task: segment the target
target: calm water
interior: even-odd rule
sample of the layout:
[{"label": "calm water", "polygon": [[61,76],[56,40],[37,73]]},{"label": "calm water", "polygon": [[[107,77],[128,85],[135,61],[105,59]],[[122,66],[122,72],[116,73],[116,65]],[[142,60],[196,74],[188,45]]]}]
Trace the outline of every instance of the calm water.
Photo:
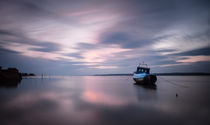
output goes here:
[{"label": "calm water", "polygon": [[23,79],[19,85],[15,87],[11,87],[0,86],[0,124],[3,125],[66,125],[119,125],[161,124],[169,125],[173,124],[192,125],[201,125],[210,123],[210,76],[159,76],[158,79],[156,88],[152,88],[135,85],[131,77],[129,76],[76,76],[74,77],[55,77],[40,79],[42,78]]}]

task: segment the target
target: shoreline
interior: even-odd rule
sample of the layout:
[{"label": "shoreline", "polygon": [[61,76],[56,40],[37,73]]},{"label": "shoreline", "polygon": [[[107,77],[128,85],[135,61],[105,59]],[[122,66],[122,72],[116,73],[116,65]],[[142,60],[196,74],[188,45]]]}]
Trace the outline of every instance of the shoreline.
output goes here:
[{"label": "shoreline", "polygon": [[[210,76],[210,73],[197,72],[196,74],[196,72],[192,73],[181,73],[175,72],[177,73],[150,73],[158,76]],[[95,74],[97,75],[92,75],[95,76],[131,76],[134,74]]]}]

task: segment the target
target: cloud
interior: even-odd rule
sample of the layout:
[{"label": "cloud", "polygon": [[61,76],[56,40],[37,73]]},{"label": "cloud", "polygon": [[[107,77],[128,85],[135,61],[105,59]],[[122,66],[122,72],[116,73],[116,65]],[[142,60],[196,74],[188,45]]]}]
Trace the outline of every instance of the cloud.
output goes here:
[{"label": "cloud", "polygon": [[20,54],[18,52],[11,50],[10,50],[0,47],[0,53],[7,54],[9,53],[10,55],[10,53],[15,54]]},{"label": "cloud", "polygon": [[156,40],[155,40],[153,45],[152,46],[154,50],[160,51],[169,50],[174,50],[172,51],[163,52],[162,54],[171,54],[180,53],[197,49],[203,48],[210,45],[209,38],[209,31],[202,30],[192,31],[191,30],[187,28],[186,30],[180,29],[173,29],[166,31],[168,32],[164,31],[158,35],[161,37]]},{"label": "cloud", "polygon": [[1,39],[0,37],[1,42],[0,40],[0,46],[7,47],[12,46],[12,44],[18,45],[17,44],[23,45],[27,45],[32,47],[31,50],[43,52],[50,52],[59,51],[60,49],[60,45],[56,43],[49,42],[43,41],[38,41],[33,39],[27,38],[24,34],[18,33],[16,33],[12,31],[4,30],[0,30],[0,35],[2,35]]},{"label": "cloud", "polygon": [[0,35],[14,35],[12,32],[5,30],[0,29]]},{"label": "cloud", "polygon": [[33,48],[32,50],[36,51],[45,52],[55,52],[60,50],[60,48],[59,44],[48,42],[42,42],[44,43],[39,43],[36,45],[42,47],[40,48]]},{"label": "cloud", "polygon": [[193,50],[189,51],[187,51],[180,53],[174,54],[172,55],[186,56],[194,56],[205,55],[207,55],[205,56],[210,55],[210,47],[208,46],[209,47],[205,47]]},{"label": "cloud", "polygon": [[180,58],[176,61],[178,62],[189,63],[198,62],[202,62],[207,61],[205,62],[210,62],[210,56],[181,56],[183,57],[178,57]]},{"label": "cloud", "polygon": [[[25,17],[26,19],[29,18],[39,16],[48,16],[46,17],[56,16],[56,14],[51,11],[48,10],[43,7],[42,5],[46,5],[48,2],[46,0],[44,1],[39,1],[41,0],[36,1],[28,0],[14,0],[16,1],[10,0],[3,0],[0,2],[0,6],[3,8],[1,9],[8,12],[6,13],[10,13],[17,16]],[[6,9],[7,6],[9,6],[11,7]]]},{"label": "cloud", "polygon": [[111,69],[120,68],[117,66],[93,66],[91,67],[87,67],[90,68],[103,69]]},{"label": "cloud", "polygon": [[[0,3],[0,16],[5,18],[0,18],[0,46],[5,53],[14,52],[21,56],[36,59],[40,59],[54,61],[61,63],[64,67],[79,68],[85,69],[89,72],[109,71],[114,72],[129,72],[133,71],[138,63],[144,61],[155,67],[155,70],[161,70],[157,67],[166,66],[172,67],[186,65],[178,61],[185,59],[193,59],[199,62],[200,56],[209,56],[209,46],[210,32],[209,25],[210,27],[209,6],[209,2],[205,0],[187,0],[183,1],[171,0],[162,0],[158,1],[154,0],[94,0],[79,1],[71,0],[68,1],[64,0],[18,0],[14,1],[10,0],[2,0]],[[193,67],[194,62],[186,62]]]},{"label": "cloud", "polygon": [[123,47],[124,48],[138,48],[143,46],[150,43],[149,42],[148,40],[135,40],[132,36],[128,36],[130,35],[126,33],[122,33],[118,32],[116,33],[112,32],[107,33],[109,34],[103,34],[102,38],[101,40],[103,44],[108,44],[119,45]]}]

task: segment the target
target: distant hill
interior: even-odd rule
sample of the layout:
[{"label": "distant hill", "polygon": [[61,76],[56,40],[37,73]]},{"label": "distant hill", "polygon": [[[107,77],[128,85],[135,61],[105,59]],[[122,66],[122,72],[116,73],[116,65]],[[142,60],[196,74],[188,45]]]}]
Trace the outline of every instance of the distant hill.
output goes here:
[{"label": "distant hill", "polygon": [[[210,75],[210,73],[196,72],[184,73],[177,72],[173,73],[152,73],[155,74],[158,76],[201,76]],[[131,76],[134,74],[130,74],[128,73],[126,74],[97,74],[92,76]]]},{"label": "distant hill", "polygon": [[92,75],[95,76],[132,76],[134,74],[95,74],[97,75]]},{"label": "distant hill", "polygon": [[206,75],[210,75],[210,73],[197,72],[183,73],[176,72],[174,73],[153,73],[159,76],[197,76]]}]

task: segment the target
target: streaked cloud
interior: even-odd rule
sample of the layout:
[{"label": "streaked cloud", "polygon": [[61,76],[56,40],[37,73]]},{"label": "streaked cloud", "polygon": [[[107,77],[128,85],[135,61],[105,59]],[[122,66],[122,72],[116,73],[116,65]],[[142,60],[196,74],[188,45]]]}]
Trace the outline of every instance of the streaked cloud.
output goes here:
[{"label": "streaked cloud", "polygon": [[[79,72],[83,69],[84,74],[94,73],[115,72],[132,72],[138,63],[144,61],[151,65],[156,72],[167,70],[160,67],[171,67],[171,70],[177,66],[184,67],[187,65],[193,68],[200,62],[204,62],[209,63],[210,29],[209,2],[205,0],[188,0],[184,1],[170,0],[172,1],[164,0],[157,1],[153,0],[129,0],[84,0],[80,1],[68,0],[39,0],[35,1],[29,0],[0,0],[0,16],[5,18],[0,18],[0,38],[1,58],[6,60],[8,55],[12,56],[11,52],[21,57],[33,58],[32,60],[56,61],[54,69],[59,71],[61,70],[55,68],[57,66],[62,69],[66,67]],[[6,66],[5,62],[1,60],[0,65]],[[47,63],[43,63],[42,66],[51,66]],[[18,60],[23,62],[28,60]]]},{"label": "streaked cloud", "polygon": [[88,68],[92,68],[103,69],[111,69],[120,68],[117,66],[96,66],[92,67],[88,67]]},{"label": "streaked cloud", "polygon": [[210,56],[183,56],[179,58],[180,59],[176,61],[179,62],[184,62],[188,63],[197,62],[201,62],[206,61],[210,62]]}]

